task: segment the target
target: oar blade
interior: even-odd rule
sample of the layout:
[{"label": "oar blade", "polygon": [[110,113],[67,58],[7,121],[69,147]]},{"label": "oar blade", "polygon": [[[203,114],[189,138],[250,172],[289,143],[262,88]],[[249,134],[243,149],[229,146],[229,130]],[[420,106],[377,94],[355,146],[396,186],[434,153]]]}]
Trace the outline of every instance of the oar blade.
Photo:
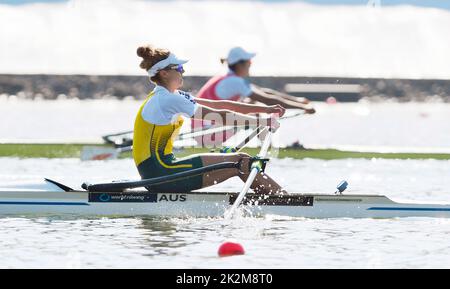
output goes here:
[{"label": "oar blade", "polygon": [[108,147],[90,146],[84,146],[81,152],[80,159],[83,161],[102,160],[106,160],[117,159],[119,152],[117,149]]}]

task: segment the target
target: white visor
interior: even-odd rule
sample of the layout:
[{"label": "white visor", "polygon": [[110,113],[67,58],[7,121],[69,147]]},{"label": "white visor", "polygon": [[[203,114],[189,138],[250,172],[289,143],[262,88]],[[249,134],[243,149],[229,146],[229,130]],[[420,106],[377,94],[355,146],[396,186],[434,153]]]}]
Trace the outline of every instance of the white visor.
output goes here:
[{"label": "white visor", "polygon": [[168,57],[160,61],[155,64],[147,71],[149,76],[152,77],[156,75],[159,71],[169,66],[170,65],[175,65],[184,64],[188,62],[188,60],[185,60],[177,58],[175,54],[170,53]]}]

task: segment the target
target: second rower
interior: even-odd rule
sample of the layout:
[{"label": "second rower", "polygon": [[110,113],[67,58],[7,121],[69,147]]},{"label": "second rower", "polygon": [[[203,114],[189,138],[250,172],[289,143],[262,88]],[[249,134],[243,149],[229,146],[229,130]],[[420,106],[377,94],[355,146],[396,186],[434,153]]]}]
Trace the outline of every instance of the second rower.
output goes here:
[{"label": "second rower", "polygon": [[[250,75],[251,59],[257,54],[245,51],[242,47],[234,47],[229,52],[227,58],[222,58],[220,62],[228,64],[228,74],[212,77],[198,92],[197,97],[202,99],[217,100],[229,100],[243,102],[257,102],[269,105],[278,105],[288,109],[298,109],[303,110],[308,114],[312,114],[316,112],[309,104],[309,100],[302,97],[297,97],[271,89],[260,87],[254,84],[250,84],[247,79]],[[230,137],[234,135],[234,130],[229,130],[219,134],[219,133],[196,138],[197,142],[205,146],[219,146]],[[192,129],[197,130],[211,127],[214,123],[208,122],[192,121]]]}]

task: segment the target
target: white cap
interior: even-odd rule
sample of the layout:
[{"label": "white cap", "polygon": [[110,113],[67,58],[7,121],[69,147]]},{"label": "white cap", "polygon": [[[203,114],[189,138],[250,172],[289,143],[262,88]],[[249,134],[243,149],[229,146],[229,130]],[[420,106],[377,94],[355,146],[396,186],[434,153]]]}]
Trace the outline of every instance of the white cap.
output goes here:
[{"label": "white cap", "polygon": [[177,58],[175,54],[170,53],[168,57],[160,61],[155,64],[147,71],[149,76],[152,77],[156,75],[159,71],[165,68],[170,65],[175,65],[184,64],[188,62],[188,60],[185,60]]},{"label": "white cap", "polygon": [[239,47],[235,47],[230,50],[226,59],[226,60],[229,65],[232,65],[240,61],[245,60],[249,60],[255,56],[257,54],[255,53],[251,53],[244,50],[243,48]]}]

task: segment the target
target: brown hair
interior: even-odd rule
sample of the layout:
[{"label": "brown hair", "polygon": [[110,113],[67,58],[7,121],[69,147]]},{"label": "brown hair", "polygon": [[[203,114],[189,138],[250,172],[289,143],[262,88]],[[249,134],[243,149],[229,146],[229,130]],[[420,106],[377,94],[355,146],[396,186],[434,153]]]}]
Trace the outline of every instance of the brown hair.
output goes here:
[{"label": "brown hair", "polygon": [[[233,64],[233,65],[228,64],[228,68],[233,71],[235,72],[236,70],[237,65],[244,63],[249,60],[242,60],[238,61],[239,62]],[[221,64],[225,64],[223,63],[227,62],[227,58],[220,58],[220,59]]]},{"label": "brown hair", "polygon": [[[154,48],[153,46],[149,45],[146,45],[138,47],[137,51],[137,55],[143,59],[140,64],[140,68],[141,68],[147,71],[148,70],[155,64],[160,61],[167,58],[169,56],[170,52],[169,50],[160,48]],[[151,78],[152,81],[156,82],[160,81],[158,75],[156,75],[152,77]]]}]

